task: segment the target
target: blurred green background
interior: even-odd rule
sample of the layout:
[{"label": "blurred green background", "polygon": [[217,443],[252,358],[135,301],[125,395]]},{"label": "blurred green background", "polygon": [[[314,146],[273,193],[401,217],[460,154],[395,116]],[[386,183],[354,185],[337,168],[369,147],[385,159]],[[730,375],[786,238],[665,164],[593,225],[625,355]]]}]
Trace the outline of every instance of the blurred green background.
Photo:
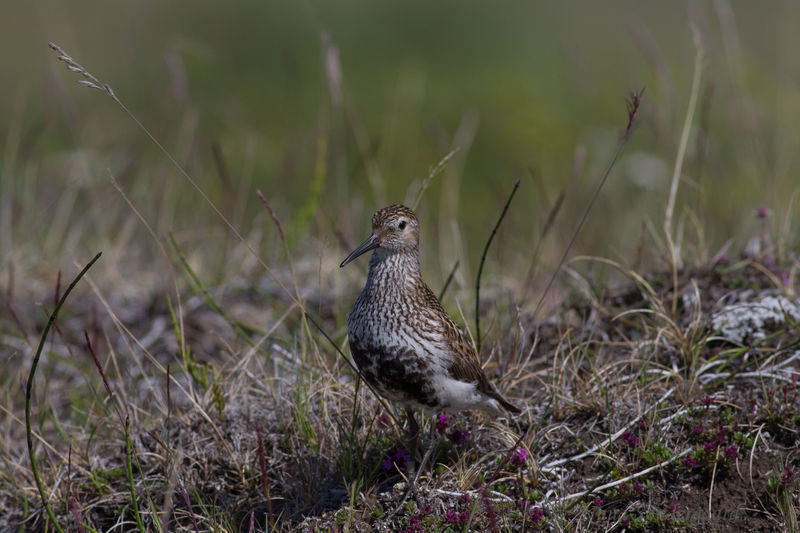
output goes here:
[{"label": "blurred green background", "polygon": [[[155,244],[111,183],[111,174],[160,237],[170,232],[221,280],[234,243],[212,211],[127,115],[104,94],[79,86],[46,45],[53,40],[113,90],[246,235],[259,230],[272,236],[259,242],[268,260],[281,256],[273,228],[254,192],[261,188],[285,225],[294,249],[338,257],[367,234],[369,214],[386,203],[412,202],[432,166],[457,147],[444,172],[433,180],[420,205],[426,265],[438,287],[456,258],[463,259],[458,282],[471,284],[483,245],[515,180],[523,182],[490,259],[502,264],[502,275],[523,279],[548,212],[564,190],[563,206],[538,259],[545,274],[552,269],[603,173],[627,120],[625,102],[629,91],[647,87],[638,125],[573,250],[656,267],[664,265],[661,226],[681,130],[689,99],[696,52],[690,21],[696,26],[706,55],[675,216],[686,260],[707,261],[732,238],[731,255],[739,252],[751,236],[768,234],[780,260],[798,242],[793,201],[800,179],[797,157],[800,134],[800,4],[796,2],[590,2],[383,2],[351,1],[133,2],[17,1],[5,6],[0,38],[3,72],[0,82],[0,251],[4,280],[12,263],[20,276],[83,262],[98,249],[117,251],[115,269],[137,271],[157,253]],[[342,99],[329,79],[338,52]],[[757,220],[753,212],[762,204],[771,210],[767,220]]]}]

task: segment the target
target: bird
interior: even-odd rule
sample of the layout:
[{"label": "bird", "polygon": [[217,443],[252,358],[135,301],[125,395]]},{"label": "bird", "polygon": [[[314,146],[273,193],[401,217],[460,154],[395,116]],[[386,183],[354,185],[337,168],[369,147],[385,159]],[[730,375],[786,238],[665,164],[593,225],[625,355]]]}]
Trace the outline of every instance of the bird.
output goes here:
[{"label": "bird", "polygon": [[348,317],[348,339],[351,353],[361,375],[377,393],[404,408],[408,417],[413,440],[411,454],[413,462],[419,427],[413,415],[418,408],[429,413],[448,410],[480,410],[493,415],[521,412],[520,408],[505,399],[488,379],[478,360],[477,350],[445,310],[437,297],[422,279],[419,254],[420,227],[418,219],[413,210],[403,205],[390,205],[379,210],[372,216],[372,234],[340,263],[341,268],[367,252],[372,251],[366,282]]}]

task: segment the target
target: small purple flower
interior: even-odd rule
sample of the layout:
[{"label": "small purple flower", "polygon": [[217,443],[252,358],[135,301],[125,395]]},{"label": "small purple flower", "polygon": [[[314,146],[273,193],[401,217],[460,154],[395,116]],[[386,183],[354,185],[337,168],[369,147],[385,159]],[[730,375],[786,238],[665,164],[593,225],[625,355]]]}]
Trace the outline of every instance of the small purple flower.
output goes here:
[{"label": "small purple flower", "polygon": [[449,435],[449,438],[454,444],[462,446],[467,444],[470,433],[468,430],[461,430],[453,429]]},{"label": "small purple flower", "polygon": [[514,451],[510,459],[511,464],[517,467],[524,467],[530,454],[527,449],[523,448],[519,448]]},{"label": "small purple flower", "polygon": [[714,440],[709,440],[711,441],[706,441],[703,445],[705,451],[707,452],[711,452],[716,449],[717,445],[716,441]]},{"label": "small purple flower", "polygon": [[644,488],[642,484],[637,481],[635,481],[632,488],[634,492],[641,492]]},{"label": "small purple flower", "polygon": [[703,425],[701,424],[696,424],[693,428],[693,432],[698,435],[704,433],[705,429]]},{"label": "small purple flower", "polygon": [[670,502],[667,507],[670,512],[674,512],[678,509],[678,505],[674,502]]},{"label": "small purple flower", "polygon": [[445,516],[445,520],[447,523],[458,524],[465,523],[469,519],[470,513],[467,511],[462,512],[458,512],[452,509],[448,509]]},{"label": "small purple flower", "polygon": [[396,465],[401,468],[405,468],[409,461],[410,455],[409,451],[404,448],[398,448],[396,452],[393,455],[393,460]]},{"label": "small purple flower", "polygon": [[785,485],[787,485],[791,483],[795,472],[794,473],[793,469],[788,466],[785,469],[783,476],[781,478],[781,483]]},{"label": "small purple flower", "polygon": [[681,462],[682,465],[687,468],[693,468],[699,464],[699,460],[695,457],[687,456],[682,459]]},{"label": "small purple flower", "polygon": [[404,469],[408,464],[410,457],[409,451],[404,448],[398,448],[392,452],[386,454],[383,461],[382,466],[385,470],[391,470],[394,465],[399,469]]},{"label": "small purple flower", "polygon": [[469,494],[467,493],[463,493],[459,498],[459,502],[462,504],[467,504],[471,502],[471,498]]},{"label": "small purple flower", "polygon": [[389,425],[389,421],[388,416],[384,413],[380,415],[378,419],[379,427],[384,428],[388,427]]},{"label": "small purple flower", "polygon": [[640,442],[638,437],[634,433],[627,429],[621,436],[621,440],[630,447],[634,448],[638,447]]},{"label": "small purple flower", "polygon": [[423,525],[420,522],[422,518],[421,514],[414,514],[408,518],[408,527],[400,531],[400,533],[412,533],[423,532],[425,529]]},{"label": "small purple flower", "polygon": [[724,451],[726,457],[731,460],[737,459],[739,456],[738,448],[734,445],[732,445],[725,448]]},{"label": "small purple flower", "polygon": [[701,401],[705,407],[708,407],[713,404],[714,399],[710,396],[705,396]]},{"label": "small purple flower", "polygon": [[755,213],[758,219],[766,219],[769,215],[769,210],[766,206],[762,205],[761,205],[756,208],[756,209]]},{"label": "small purple flower", "polygon": [[603,506],[605,502],[604,501],[601,497],[596,497],[593,501],[594,505],[598,507],[602,507]]},{"label": "small purple flower", "polygon": [[533,522],[536,523],[540,522],[545,515],[545,511],[540,508],[536,507],[537,508],[533,508],[530,512],[530,516]]},{"label": "small purple flower", "polygon": [[436,428],[441,432],[445,431],[449,425],[449,417],[443,413],[438,416],[436,423]]}]

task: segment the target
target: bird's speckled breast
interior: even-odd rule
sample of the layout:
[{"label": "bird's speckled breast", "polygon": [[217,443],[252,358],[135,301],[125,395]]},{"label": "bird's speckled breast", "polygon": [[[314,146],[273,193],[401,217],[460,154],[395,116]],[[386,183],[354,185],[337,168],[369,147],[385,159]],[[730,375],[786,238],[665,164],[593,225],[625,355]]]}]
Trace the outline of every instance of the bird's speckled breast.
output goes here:
[{"label": "bird's speckled breast", "polygon": [[428,291],[418,274],[418,264],[409,255],[395,254],[382,257],[375,252],[370,262],[370,271],[366,285],[357,300],[348,320],[348,338],[354,359],[365,379],[382,395],[411,407],[440,407],[432,377],[449,366],[450,358],[443,349],[441,329],[424,308],[425,298],[420,297],[419,290]]}]

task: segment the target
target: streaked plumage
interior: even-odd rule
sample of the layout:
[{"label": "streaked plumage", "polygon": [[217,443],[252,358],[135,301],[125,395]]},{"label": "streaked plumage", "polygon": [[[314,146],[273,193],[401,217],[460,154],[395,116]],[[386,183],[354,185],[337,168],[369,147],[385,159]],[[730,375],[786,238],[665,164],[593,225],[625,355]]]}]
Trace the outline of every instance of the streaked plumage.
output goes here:
[{"label": "streaked plumage", "polygon": [[503,398],[489,381],[479,364],[475,349],[446,312],[434,294],[421,278],[419,258],[419,225],[415,213],[405,206],[393,205],[377,211],[372,217],[372,235],[341,263],[342,267],[365,252],[373,250],[366,283],[348,318],[348,337],[353,357],[365,379],[383,396],[409,409],[420,408],[430,411],[469,409],[479,409],[493,413],[502,413],[503,409],[516,413],[520,410]]}]

